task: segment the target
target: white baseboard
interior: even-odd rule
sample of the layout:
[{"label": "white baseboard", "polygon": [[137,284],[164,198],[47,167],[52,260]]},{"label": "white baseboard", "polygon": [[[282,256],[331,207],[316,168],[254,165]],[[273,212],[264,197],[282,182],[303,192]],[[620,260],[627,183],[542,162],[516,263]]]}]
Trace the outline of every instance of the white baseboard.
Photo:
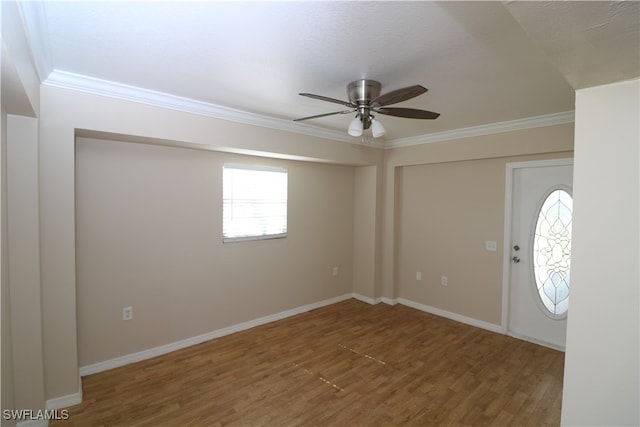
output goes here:
[{"label": "white baseboard", "polygon": [[371,298],[354,292],[352,295],[354,299],[373,305],[375,305],[381,302],[382,302],[382,298]]},{"label": "white baseboard", "polygon": [[501,326],[465,316],[419,303],[402,298],[398,298],[397,302],[403,305],[446,318],[494,332],[502,334],[504,333]]},{"label": "white baseboard", "polygon": [[[82,389],[81,380],[80,380],[78,392],[68,395],[50,399],[45,402],[45,411],[42,412],[56,411],[62,409],[82,403]],[[30,420],[19,421],[16,423],[16,427],[47,427],[49,424],[49,419],[28,419]],[[39,414],[44,418],[48,415],[46,414]]]},{"label": "white baseboard", "polygon": [[75,405],[82,403],[83,398],[82,385],[82,380],[80,377],[79,383],[78,392],[68,395],[50,399],[46,400],[45,406],[47,410],[54,410],[66,408]]},{"label": "white baseboard", "polygon": [[23,421],[20,421],[16,423],[16,427],[48,427],[49,425],[49,421],[47,420],[27,420]]},{"label": "white baseboard", "polygon": [[553,349],[558,351],[565,352],[565,347],[560,345],[540,340],[524,335],[512,332],[513,331],[507,331],[506,335],[525,341],[535,344]]},{"label": "white baseboard", "polygon": [[396,305],[398,302],[398,300],[385,297],[371,298],[354,292],[353,294],[353,298],[370,304],[375,305],[380,303],[384,303],[388,305]]},{"label": "white baseboard", "polygon": [[398,299],[396,298],[393,299],[385,297],[382,297],[380,298],[381,302],[382,302],[388,305],[394,305],[398,304]]},{"label": "white baseboard", "polygon": [[278,313],[217,330],[208,333],[160,346],[123,356],[89,365],[80,367],[80,376],[88,375],[104,371],[159,356],[213,339],[289,317],[352,298],[354,294],[347,294]]}]

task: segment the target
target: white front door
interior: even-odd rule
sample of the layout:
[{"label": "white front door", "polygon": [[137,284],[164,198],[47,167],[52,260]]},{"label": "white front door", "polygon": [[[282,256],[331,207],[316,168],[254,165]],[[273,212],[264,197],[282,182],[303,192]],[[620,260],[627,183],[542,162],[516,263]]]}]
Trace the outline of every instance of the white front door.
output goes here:
[{"label": "white front door", "polygon": [[565,349],[568,300],[570,281],[573,159],[555,159],[555,160],[513,163],[507,165],[507,199],[510,203],[510,216],[506,223],[511,226],[506,232],[505,244],[510,240],[505,252],[508,257],[508,283],[505,290],[507,294],[507,333],[512,336],[558,349]]}]

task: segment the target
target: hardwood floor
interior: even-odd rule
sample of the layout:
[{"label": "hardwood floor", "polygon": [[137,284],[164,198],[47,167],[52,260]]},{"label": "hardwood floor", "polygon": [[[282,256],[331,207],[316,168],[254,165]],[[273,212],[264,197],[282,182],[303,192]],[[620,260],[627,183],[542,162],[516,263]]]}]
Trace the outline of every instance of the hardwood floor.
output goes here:
[{"label": "hardwood floor", "polygon": [[495,425],[539,426],[560,424],[564,353],[432,315],[405,306],[371,305],[354,300],[347,301],[217,339],[152,359],[83,378],[84,403],[69,408],[70,420],[51,422],[51,426],[387,426]]}]

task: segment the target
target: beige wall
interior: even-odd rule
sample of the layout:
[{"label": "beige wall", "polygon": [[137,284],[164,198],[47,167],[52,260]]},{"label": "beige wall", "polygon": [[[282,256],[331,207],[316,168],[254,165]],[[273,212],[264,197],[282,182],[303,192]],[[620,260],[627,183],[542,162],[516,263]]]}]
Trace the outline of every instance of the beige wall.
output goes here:
[{"label": "beige wall", "polygon": [[[344,166],[243,156],[204,150],[80,137],[76,139],[76,251],[79,366],[84,366],[195,336],[288,309],[351,292],[370,302],[381,301],[379,263],[375,262],[380,234],[379,194],[381,179],[378,166]],[[501,321],[502,263],[505,168],[506,162],[572,156],[571,151],[472,160],[436,162],[464,156],[468,151],[457,151],[470,141],[453,141],[437,156],[430,155],[428,148],[443,150],[436,144],[417,151],[430,158],[423,163],[396,167],[396,194],[395,299],[403,299],[499,326]],[[290,169],[290,230],[303,229],[304,236],[291,233],[287,239],[222,245],[215,237],[220,235],[220,168],[224,161],[245,161],[252,163],[283,166]],[[529,141],[519,147],[521,152],[536,152],[535,139],[545,135],[556,143],[556,150],[572,147],[566,125],[548,130],[528,130],[485,138],[476,145],[494,144],[493,153],[510,153],[515,141]],[[121,308],[132,304],[136,318],[131,322],[121,321]],[[500,244],[497,253],[484,251],[484,240],[495,240]],[[449,277],[449,287],[439,286],[441,274]],[[340,275],[334,279],[330,273],[333,265],[339,266]],[[416,282],[415,271],[422,271],[423,279]],[[413,164],[421,158],[410,156]]]},{"label": "beige wall", "polygon": [[[504,225],[505,173],[507,162],[559,157],[572,157],[571,151],[549,155],[524,156],[418,165],[399,168],[398,251],[397,275],[398,297],[434,308],[495,325],[498,330],[502,320],[502,282]],[[486,240],[498,242],[497,252],[485,251]],[[448,286],[441,286],[441,276],[447,276]],[[422,280],[416,280],[416,271],[422,274]]]},{"label": "beige wall", "polygon": [[380,237],[377,229],[380,224],[378,188],[378,181],[377,176],[381,169],[374,166],[355,168],[354,216],[353,220],[354,264],[353,292],[360,298],[372,303],[376,301],[377,290],[376,285],[380,275],[376,273],[376,250],[377,244],[376,239]]},{"label": "beige wall", "polygon": [[[351,293],[353,289],[353,251],[354,171],[352,167],[234,155],[209,151],[79,138],[76,147],[76,263],[79,365],[84,366],[196,336],[268,315]],[[222,166],[224,162],[285,167],[289,171],[288,237],[281,239],[230,243],[222,244]],[[134,320],[123,322],[121,309],[133,305]],[[338,277],[332,275],[332,266],[340,267]]]},{"label": "beige wall", "polygon": [[[379,255],[379,166],[344,166],[243,156],[207,150],[79,137],[76,141],[75,214],[79,366],[85,366],[195,336],[274,313],[352,292],[372,303],[381,301]],[[505,155],[496,158],[450,161],[468,155],[466,139],[412,149],[411,164],[394,168],[395,194],[394,299],[406,300],[500,327],[501,319],[505,168],[506,162],[571,156],[571,131],[567,125],[548,129],[523,131],[476,139],[476,146],[494,147],[486,153]],[[223,161],[246,161],[250,163],[282,166],[290,169],[290,230],[299,230],[283,240],[222,245],[215,237],[220,235],[220,169]],[[535,153],[550,147],[537,141],[554,141],[556,153],[513,156],[512,152]],[[122,322],[122,307],[133,305],[135,321]],[[484,250],[485,239],[499,242],[497,253]],[[333,265],[341,270],[337,279],[330,274]],[[440,286],[441,275],[448,276],[449,286]],[[416,271],[422,272],[422,281],[416,281]]]},{"label": "beige wall", "polygon": [[13,357],[15,404],[20,408],[36,410],[44,406],[44,386],[40,284],[38,192],[38,125],[36,119],[28,117],[9,115],[7,119],[7,167],[6,171],[7,185],[7,245],[9,290],[11,309],[11,342]]},{"label": "beige wall", "polygon": [[626,82],[580,90],[576,93],[576,132],[574,182],[574,209],[571,306],[568,319],[562,415],[562,424],[567,426],[604,425],[640,425],[640,353],[640,274],[639,270],[640,250],[640,216],[639,201],[640,193],[639,106],[640,80]]},{"label": "beige wall", "polygon": [[[147,142],[172,150],[184,165],[168,163],[160,157],[157,164],[144,165],[159,181],[167,183],[159,172],[163,163],[169,168],[184,168],[190,161],[198,166],[191,177],[175,177],[180,180],[207,178],[215,169],[206,170],[202,167],[205,151],[230,154],[238,152],[260,154],[264,158],[303,158],[310,162],[291,163],[293,171],[301,170],[304,184],[319,192],[317,197],[291,211],[294,227],[311,229],[304,232],[309,239],[294,249],[311,255],[303,259],[297,254],[293,259],[303,261],[289,277],[272,269],[267,271],[264,260],[253,267],[266,275],[260,280],[282,286],[272,291],[285,290],[293,292],[277,302],[272,299],[264,308],[260,299],[267,293],[263,287],[247,287],[254,295],[240,295],[238,283],[255,279],[240,260],[260,260],[260,245],[245,244],[227,245],[220,254],[231,263],[220,278],[237,284],[224,295],[233,302],[214,314],[194,313],[195,326],[179,324],[164,337],[153,336],[148,339],[158,343],[178,337],[190,338],[192,331],[209,331],[219,325],[251,320],[297,304],[316,302],[327,296],[342,292],[341,284],[354,276],[353,265],[339,266],[338,284],[320,285],[328,264],[330,274],[335,254],[321,253],[335,242],[323,240],[330,237],[319,234],[329,226],[313,213],[334,200],[334,194],[342,194],[326,165],[344,165],[351,179],[346,191],[353,191],[353,166],[373,166],[382,171],[382,150],[355,144],[349,144],[227,121],[158,107],[46,86],[41,87],[40,148],[40,168],[41,260],[46,398],[77,398],[79,390],[79,352],[77,334],[85,334],[77,322],[76,311],[80,306],[76,300],[85,296],[76,288],[76,135],[86,136],[107,135],[112,139]],[[267,243],[279,248],[274,254],[290,254],[292,249],[285,247],[292,239]],[[353,229],[340,228],[347,234],[344,246],[346,252],[360,243],[353,243]],[[134,322],[144,319],[144,301],[134,305]],[[205,277],[208,267],[195,254],[196,259],[183,259],[191,265],[198,263],[206,271],[193,274]],[[120,319],[123,301],[113,301],[113,320]],[[369,259],[358,268],[375,271],[379,260]],[[351,198],[346,222],[340,226],[353,222],[354,202]],[[177,147],[202,149],[194,160],[192,150],[182,150]],[[327,213],[334,215],[345,206],[334,206]],[[178,227],[172,222],[174,237],[181,238]],[[310,225],[304,217],[314,218],[321,222]],[[117,354],[136,345],[123,344]],[[87,363],[104,356],[87,356]],[[300,192],[294,180],[290,191]],[[185,197],[176,189],[171,189],[176,197]],[[207,189],[191,187],[201,195]],[[310,282],[310,292],[304,292],[304,285]],[[381,199],[376,199],[377,210],[381,209]],[[217,253],[215,248],[207,248],[208,253]],[[213,157],[218,164],[225,157]],[[151,182],[150,187],[156,191],[160,189]],[[185,301],[179,311],[184,314]],[[381,179],[379,173],[370,179]],[[337,177],[344,177],[343,172],[338,172]],[[165,307],[172,304],[160,301]]]},{"label": "beige wall", "polygon": [[[411,233],[429,234],[429,230],[421,223],[419,210],[431,203],[435,207],[433,213],[444,217],[450,200],[462,210],[451,214],[461,221],[471,220],[469,209],[475,209],[476,192],[491,191],[485,195],[495,206],[483,206],[479,217],[473,219],[491,227],[488,232],[496,238],[484,237],[477,228],[456,228],[468,250],[480,247],[480,252],[470,253],[496,261],[489,270],[483,273],[486,283],[492,282],[490,295],[497,294],[494,286],[496,265],[501,262],[494,256],[501,256],[501,252],[490,255],[484,252],[484,240],[502,241],[501,221],[504,214],[504,165],[506,161],[540,158],[530,156],[565,156],[573,150],[573,124],[558,125],[461,139],[386,150],[383,192],[384,206],[381,251],[381,297],[387,301],[395,301],[399,298],[417,298],[419,303],[427,305],[437,304],[441,309],[485,321],[492,324],[499,323],[500,301],[494,301],[472,308],[468,303],[453,301],[463,291],[454,285],[465,281],[465,276],[457,278],[454,271],[453,283],[447,289],[429,288],[427,283],[449,273],[459,261],[453,240],[446,250],[448,256],[446,262],[438,245],[447,243],[407,240]],[[415,274],[418,268],[425,268],[423,282],[415,283]],[[426,265],[422,250],[427,250],[437,258]],[[467,198],[456,200],[450,192],[463,191]],[[406,204],[404,225],[402,202]],[[428,190],[423,189],[420,181],[429,179],[424,184]],[[477,183],[490,185],[489,191]],[[470,178],[478,173],[478,181]],[[402,240],[401,229],[407,236]],[[431,300],[438,294],[437,301]],[[414,248],[418,253],[410,253]]]}]

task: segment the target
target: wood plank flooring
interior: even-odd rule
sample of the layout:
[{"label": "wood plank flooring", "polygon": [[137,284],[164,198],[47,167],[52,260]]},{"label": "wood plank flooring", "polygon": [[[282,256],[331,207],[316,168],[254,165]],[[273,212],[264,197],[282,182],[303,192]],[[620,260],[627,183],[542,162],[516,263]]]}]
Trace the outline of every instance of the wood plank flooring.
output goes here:
[{"label": "wood plank flooring", "polygon": [[560,422],[564,353],[432,315],[405,306],[369,305],[353,299],[214,340],[152,359],[83,378],[84,403],[69,408],[69,420],[52,422],[51,426],[410,426],[558,426]]}]

